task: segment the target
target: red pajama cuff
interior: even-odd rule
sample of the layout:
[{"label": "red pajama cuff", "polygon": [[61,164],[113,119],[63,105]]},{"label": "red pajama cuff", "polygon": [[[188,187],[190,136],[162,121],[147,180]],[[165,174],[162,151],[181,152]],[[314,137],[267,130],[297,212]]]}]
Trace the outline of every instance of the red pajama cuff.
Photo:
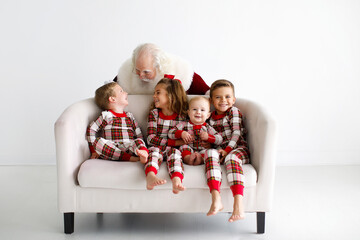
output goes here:
[{"label": "red pajama cuff", "polygon": [[171,139],[168,139],[168,146],[175,146],[175,140]]},{"label": "red pajama cuff", "polygon": [[175,136],[177,139],[181,139],[181,136],[183,131],[182,130],[178,130],[175,132]]},{"label": "red pajama cuff", "polygon": [[219,193],[220,191],[221,182],[216,180],[210,180],[209,182],[208,180],[208,185],[211,193],[212,190],[217,190]]},{"label": "red pajama cuff", "polygon": [[156,176],[157,172],[157,169],[155,167],[151,166],[150,166],[145,169],[145,173],[146,175],[150,172],[154,172]]},{"label": "red pajama cuff", "polygon": [[149,152],[149,150],[145,147],[140,147],[139,150],[143,150],[147,151],[148,154]]},{"label": "red pajama cuff", "polygon": [[171,179],[173,179],[175,177],[179,177],[181,180],[182,181],[184,177],[183,174],[182,174],[179,172],[175,172],[171,175]]},{"label": "red pajama cuff", "polygon": [[132,155],[125,152],[124,151],[121,155],[120,159],[118,160],[129,161],[130,159],[130,158]]},{"label": "red pajama cuff", "polygon": [[214,135],[210,135],[209,133],[208,138],[208,140],[206,140],[210,143],[215,143],[216,138],[215,137]]},{"label": "red pajama cuff", "polygon": [[233,196],[238,195],[242,195],[243,197],[243,194],[244,186],[239,184],[235,185],[230,186],[230,188],[233,194]]},{"label": "red pajama cuff", "polygon": [[227,153],[229,153],[234,149],[228,146],[224,149]]},{"label": "red pajama cuff", "polygon": [[191,155],[191,151],[187,150],[184,150],[181,155],[182,155],[182,159],[183,158],[188,155]]}]

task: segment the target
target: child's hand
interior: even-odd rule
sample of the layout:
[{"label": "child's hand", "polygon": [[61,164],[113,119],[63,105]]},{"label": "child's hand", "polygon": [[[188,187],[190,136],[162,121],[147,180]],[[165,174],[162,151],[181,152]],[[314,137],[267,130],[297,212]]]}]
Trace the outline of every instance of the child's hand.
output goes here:
[{"label": "child's hand", "polygon": [[192,135],[185,131],[183,131],[181,135],[182,138],[185,143],[186,144],[187,144],[193,141],[194,139]]},{"label": "child's hand", "polygon": [[220,155],[220,163],[223,163],[225,158],[227,155],[228,154],[225,150],[221,149],[219,150],[218,151]]},{"label": "child's hand", "polygon": [[201,143],[200,143],[202,147],[205,147],[203,148],[207,149],[211,148],[211,143],[210,143],[206,141],[201,141]]},{"label": "child's hand", "polygon": [[207,141],[209,136],[208,133],[203,131],[204,132],[200,132],[200,139],[203,141]]},{"label": "child's hand", "polygon": [[93,154],[92,152],[90,159],[98,159],[99,157],[99,156],[95,151]]}]

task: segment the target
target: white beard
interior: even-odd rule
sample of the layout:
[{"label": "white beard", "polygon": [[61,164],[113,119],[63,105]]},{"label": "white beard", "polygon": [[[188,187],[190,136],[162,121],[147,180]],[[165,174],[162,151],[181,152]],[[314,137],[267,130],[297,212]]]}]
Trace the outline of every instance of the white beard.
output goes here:
[{"label": "white beard", "polygon": [[[118,73],[117,80],[118,84],[129,94],[135,95],[139,94],[152,95],[155,87],[158,82],[163,78],[164,74],[163,72],[157,72],[154,79],[147,79],[147,81],[140,80],[139,76],[134,73],[132,64],[131,59],[127,59],[120,68]],[[192,79],[194,72],[190,64],[171,55],[172,64],[168,69],[164,69],[165,74],[175,75],[175,78],[180,79],[185,90],[189,89]]]}]

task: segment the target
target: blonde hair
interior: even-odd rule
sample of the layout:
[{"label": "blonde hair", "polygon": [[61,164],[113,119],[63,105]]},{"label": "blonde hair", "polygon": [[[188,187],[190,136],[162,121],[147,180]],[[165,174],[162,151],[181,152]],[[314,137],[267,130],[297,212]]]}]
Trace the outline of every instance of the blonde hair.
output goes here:
[{"label": "blonde hair", "polygon": [[119,84],[115,82],[110,82],[112,83],[108,83],[98,88],[95,92],[95,102],[99,108],[100,108],[103,110],[107,110],[108,108],[109,101],[109,97],[115,96],[114,87]]},{"label": "blonde hair", "polygon": [[[158,82],[156,86],[160,85],[161,84],[165,85],[164,89],[165,89],[168,95],[169,101],[169,109],[174,112],[180,115],[185,116],[186,116],[188,107],[188,102],[186,93],[180,81],[167,78],[163,78]],[[155,107],[154,103],[152,103],[151,109],[154,109]]]},{"label": "blonde hair", "polygon": [[202,96],[196,96],[192,98],[189,100],[189,109],[191,104],[191,103],[195,101],[201,100],[205,100],[209,105],[209,111],[210,109],[210,105],[211,107],[210,100],[210,99],[206,97]]},{"label": "blonde hair", "polygon": [[218,80],[217,80],[211,84],[210,91],[210,98],[212,98],[213,91],[219,88],[224,87],[231,87],[233,91],[234,96],[235,98],[235,92],[234,85],[229,81],[224,79],[220,79]]}]

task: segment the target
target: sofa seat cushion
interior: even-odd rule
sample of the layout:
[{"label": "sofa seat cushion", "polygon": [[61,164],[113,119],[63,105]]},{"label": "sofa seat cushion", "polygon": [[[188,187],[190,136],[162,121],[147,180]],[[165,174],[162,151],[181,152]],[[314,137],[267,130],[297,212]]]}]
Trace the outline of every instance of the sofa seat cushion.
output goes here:
[{"label": "sofa seat cushion", "polygon": [[[121,162],[96,159],[90,159],[92,160],[87,160],[82,164],[78,173],[78,182],[81,187],[92,188],[128,189],[139,190],[146,190],[146,185],[144,169],[144,165],[139,162]],[[185,187],[188,189],[209,189],[206,183],[205,170],[205,165],[194,166],[184,165],[184,178],[183,182]],[[245,187],[251,187],[256,185],[257,179],[257,174],[254,168],[251,164],[242,165],[245,178]],[[163,162],[160,167],[160,170],[158,174],[159,177],[167,180],[167,184],[155,187],[161,189],[172,189],[172,184],[167,170],[166,163]],[[227,181],[224,167],[222,164],[222,184],[221,188],[229,188],[229,185]]]}]

